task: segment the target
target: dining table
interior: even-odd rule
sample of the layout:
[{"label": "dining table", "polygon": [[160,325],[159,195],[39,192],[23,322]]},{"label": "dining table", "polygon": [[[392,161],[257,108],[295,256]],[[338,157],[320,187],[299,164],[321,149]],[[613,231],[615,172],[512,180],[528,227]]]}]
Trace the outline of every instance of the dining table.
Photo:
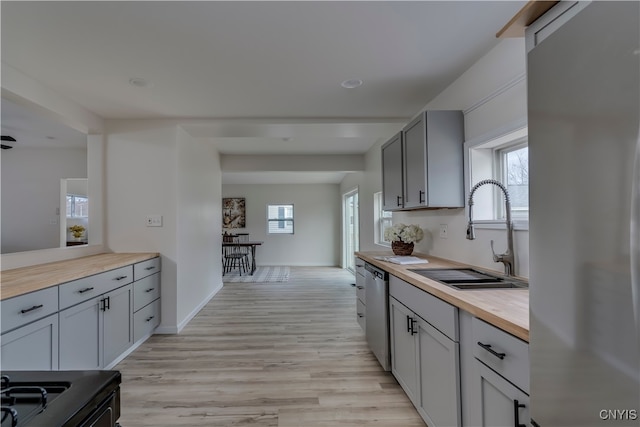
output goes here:
[{"label": "dining table", "polygon": [[223,240],[222,245],[223,248],[228,247],[246,247],[250,248],[251,254],[251,275],[253,275],[256,269],[256,248],[264,243],[263,241],[246,241],[224,242]]}]

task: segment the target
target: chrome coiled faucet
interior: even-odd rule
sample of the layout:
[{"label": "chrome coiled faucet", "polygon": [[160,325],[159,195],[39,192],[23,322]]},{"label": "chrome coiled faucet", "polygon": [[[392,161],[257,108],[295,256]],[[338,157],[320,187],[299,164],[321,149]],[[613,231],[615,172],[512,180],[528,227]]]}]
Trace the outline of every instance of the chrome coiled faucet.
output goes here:
[{"label": "chrome coiled faucet", "polygon": [[493,247],[494,241],[491,239],[491,249],[494,262],[502,262],[504,265],[505,274],[509,276],[514,276],[514,261],[513,238],[513,225],[511,217],[511,206],[510,197],[506,187],[499,181],[492,179],[487,179],[479,182],[470,190],[468,202],[469,208],[469,215],[466,236],[468,240],[475,240],[475,231],[472,217],[473,197],[476,190],[480,187],[487,184],[492,184],[501,189],[504,194],[506,215],[507,242],[508,246],[507,250],[502,254],[496,254]]}]

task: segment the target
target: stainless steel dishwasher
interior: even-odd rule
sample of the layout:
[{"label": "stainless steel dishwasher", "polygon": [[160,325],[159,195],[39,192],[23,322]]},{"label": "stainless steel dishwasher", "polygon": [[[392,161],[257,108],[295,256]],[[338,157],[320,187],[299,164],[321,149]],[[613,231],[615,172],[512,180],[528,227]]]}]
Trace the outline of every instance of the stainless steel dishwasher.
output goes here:
[{"label": "stainless steel dishwasher", "polygon": [[388,310],[388,273],[366,262],[365,267],[365,302],[367,309],[366,333],[366,337],[369,347],[376,356],[384,370],[390,371],[390,363],[389,331]]}]

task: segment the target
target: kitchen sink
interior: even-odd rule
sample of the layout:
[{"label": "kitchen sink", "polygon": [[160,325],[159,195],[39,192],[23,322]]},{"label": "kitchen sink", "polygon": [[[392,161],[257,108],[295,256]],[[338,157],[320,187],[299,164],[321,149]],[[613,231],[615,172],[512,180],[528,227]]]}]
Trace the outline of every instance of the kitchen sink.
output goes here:
[{"label": "kitchen sink", "polygon": [[526,282],[505,276],[491,274],[468,268],[460,268],[458,269],[413,269],[411,271],[430,279],[457,289],[465,290],[476,289],[521,289],[529,287]]}]

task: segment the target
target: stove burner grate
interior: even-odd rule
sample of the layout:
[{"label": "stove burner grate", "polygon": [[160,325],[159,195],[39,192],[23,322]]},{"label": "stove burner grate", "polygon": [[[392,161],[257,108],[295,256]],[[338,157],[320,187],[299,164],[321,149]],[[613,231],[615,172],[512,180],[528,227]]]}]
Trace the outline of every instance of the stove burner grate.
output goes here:
[{"label": "stove burner grate", "polygon": [[[6,426],[17,427],[19,422],[26,421],[46,409],[48,402],[48,391],[43,387],[36,385],[18,383],[12,386],[10,378],[6,375],[2,375],[0,382],[0,423],[2,427]],[[67,387],[61,386],[53,386],[49,391],[53,393],[61,393]]]}]

